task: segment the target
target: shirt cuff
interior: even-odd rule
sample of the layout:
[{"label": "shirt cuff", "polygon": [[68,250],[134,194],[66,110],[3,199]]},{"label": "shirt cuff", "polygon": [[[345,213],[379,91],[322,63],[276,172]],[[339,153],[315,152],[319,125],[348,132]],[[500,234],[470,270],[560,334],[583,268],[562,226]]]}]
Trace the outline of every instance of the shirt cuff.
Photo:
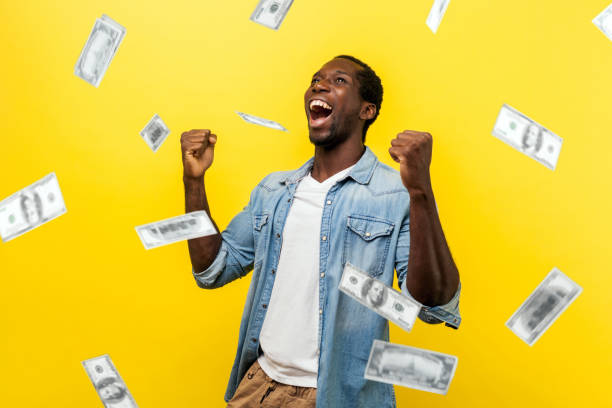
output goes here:
[{"label": "shirt cuff", "polygon": [[[447,303],[448,304],[430,307],[423,304],[419,313],[419,318],[423,321],[432,324],[444,322],[447,327],[458,329],[461,322],[461,318],[459,310],[459,298],[461,290],[461,284],[460,282],[458,288],[452,299]],[[407,289],[406,282],[404,281],[401,286],[401,290],[403,294],[416,301],[410,294]]]},{"label": "shirt cuff", "polygon": [[200,272],[196,272],[192,267],[192,272],[195,279],[199,286],[204,288],[212,286],[220,274],[223,270],[225,266],[227,257],[227,250],[222,246],[213,262],[208,268]]}]

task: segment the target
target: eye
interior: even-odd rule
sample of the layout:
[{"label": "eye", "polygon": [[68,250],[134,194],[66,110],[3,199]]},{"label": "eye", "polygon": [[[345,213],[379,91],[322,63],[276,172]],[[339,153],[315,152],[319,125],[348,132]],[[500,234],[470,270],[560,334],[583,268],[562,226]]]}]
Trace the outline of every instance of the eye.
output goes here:
[{"label": "eye", "polygon": [[336,82],[341,83],[346,83],[347,81],[342,77],[337,77],[336,80]]},{"label": "eye", "polygon": [[319,81],[319,79],[317,78],[313,78],[311,81],[311,85],[313,85]]}]

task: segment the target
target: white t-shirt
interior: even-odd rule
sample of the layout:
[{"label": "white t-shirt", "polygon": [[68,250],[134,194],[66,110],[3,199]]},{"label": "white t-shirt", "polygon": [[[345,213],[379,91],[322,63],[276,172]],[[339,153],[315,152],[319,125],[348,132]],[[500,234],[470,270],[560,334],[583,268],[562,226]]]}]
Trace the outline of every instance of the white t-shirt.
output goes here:
[{"label": "white t-shirt", "polygon": [[283,230],[283,240],[274,284],[265,319],[260,334],[260,343],[263,353],[258,359],[260,366],[269,377],[283,384],[305,387],[317,387],[317,381],[319,350],[318,332],[319,318],[319,261],[320,229],[325,198],[330,188],[341,178],[351,170],[353,166],[343,170],[320,183],[311,177],[310,173],[299,182]]}]

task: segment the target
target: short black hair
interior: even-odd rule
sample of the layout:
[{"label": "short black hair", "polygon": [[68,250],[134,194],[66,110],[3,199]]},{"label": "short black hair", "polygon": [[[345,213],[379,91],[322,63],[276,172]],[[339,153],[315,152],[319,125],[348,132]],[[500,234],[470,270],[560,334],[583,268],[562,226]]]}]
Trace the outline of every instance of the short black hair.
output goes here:
[{"label": "short black hair", "polygon": [[357,64],[363,68],[356,73],[359,81],[359,92],[362,99],[368,102],[375,104],[376,108],[376,112],[373,118],[366,120],[363,130],[362,141],[365,141],[365,136],[370,125],[375,121],[379,114],[381,107],[383,96],[383,87],[380,79],[371,67],[362,61],[350,55],[340,55],[335,57],[349,60]]}]

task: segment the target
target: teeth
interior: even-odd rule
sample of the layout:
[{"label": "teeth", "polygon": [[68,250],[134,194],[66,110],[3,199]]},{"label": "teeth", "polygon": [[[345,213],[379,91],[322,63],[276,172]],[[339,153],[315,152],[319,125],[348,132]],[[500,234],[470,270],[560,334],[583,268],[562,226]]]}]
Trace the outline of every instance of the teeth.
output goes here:
[{"label": "teeth", "polygon": [[311,109],[315,106],[320,106],[328,110],[332,110],[332,107],[323,101],[319,100],[312,100],[310,104],[310,109]]}]

